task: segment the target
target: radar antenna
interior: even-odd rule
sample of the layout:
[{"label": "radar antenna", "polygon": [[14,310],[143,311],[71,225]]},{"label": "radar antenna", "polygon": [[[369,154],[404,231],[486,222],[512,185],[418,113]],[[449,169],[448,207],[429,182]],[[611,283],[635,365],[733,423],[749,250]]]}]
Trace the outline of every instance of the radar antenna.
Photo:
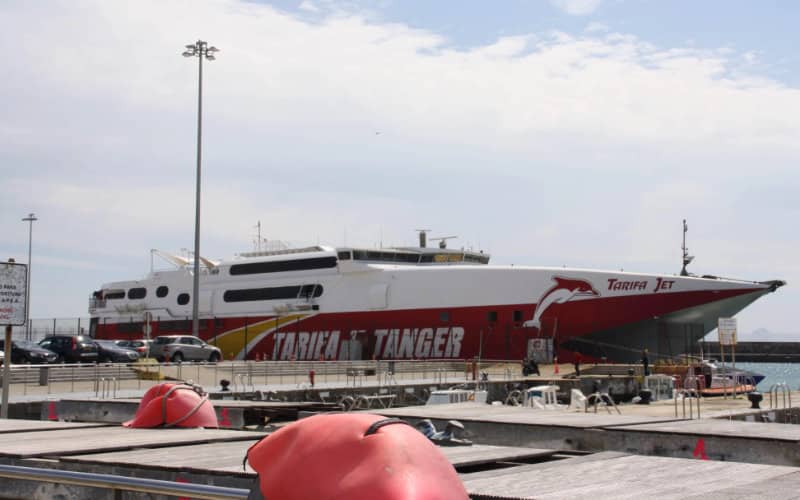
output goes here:
[{"label": "radar antenna", "polygon": [[430,238],[431,241],[439,241],[439,248],[441,249],[445,249],[446,247],[446,242],[449,238],[450,239],[458,238],[458,236],[446,236],[444,237]]},{"label": "radar antenna", "polygon": [[688,228],[685,218],[683,221],[683,243],[682,247],[683,255],[683,265],[681,273],[681,276],[689,276],[686,266],[690,264],[693,260],[694,256],[689,255],[688,250],[686,246],[686,235]]}]

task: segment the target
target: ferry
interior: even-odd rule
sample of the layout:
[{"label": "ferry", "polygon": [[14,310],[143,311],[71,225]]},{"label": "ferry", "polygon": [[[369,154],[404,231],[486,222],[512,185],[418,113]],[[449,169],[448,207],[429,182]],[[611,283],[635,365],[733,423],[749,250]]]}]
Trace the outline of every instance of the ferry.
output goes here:
[{"label": "ferry", "polygon": [[192,297],[194,258],[153,250],[173,266],[165,271],[152,269],[144,279],[108,283],[92,293],[89,304],[91,336],[106,339],[133,339],[192,333],[193,300],[198,300],[199,338],[220,348],[225,359],[275,360],[504,359],[570,362],[578,352],[583,361],[638,362],[645,348],[652,358],[670,357],[693,351],[698,340],[715,328],[719,317],[731,317],[754,301],[786,284],[782,281],[749,281],[690,275],[684,271],[678,275],[490,264],[490,255],[481,251],[447,248],[445,238],[436,246],[428,247],[424,231],[416,247],[374,248],[314,246],[250,251],[220,262],[200,257],[199,297]]}]

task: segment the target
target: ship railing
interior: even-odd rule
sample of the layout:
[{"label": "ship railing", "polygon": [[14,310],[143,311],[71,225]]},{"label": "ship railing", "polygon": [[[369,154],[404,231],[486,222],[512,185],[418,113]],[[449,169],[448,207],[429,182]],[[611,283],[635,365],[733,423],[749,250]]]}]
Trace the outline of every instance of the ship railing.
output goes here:
[{"label": "ship railing", "polygon": [[88,307],[90,312],[92,312],[98,309],[105,309],[106,307],[106,300],[104,299],[94,298],[90,298],[89,301],[89,305]]},{"label": "ship railing", "polygon": [[[184,483],[145,478],[139,478],[107,474],[67,471],[63,470],[9,465],[1,464],[0,469],[0,477],[4,478],[5,489],[10,488],[12,480],[24,483],[31,482],[52,484],[71,485],[87,488],[84,494],[88,496],[92,492],[88,488],[101,488],[110,490],[110,498],[123,498],[123,492],[137,492],[151,495],[203,499],[238,500],[248,499],[249,491],[243,489],[202,484]],[[17,492],[29,491],[20,483],[16,488]]]},{"label": "ship railing", "polygon": [[[779,400],[782,404],[781,408],[791,408],[791,394],[789,386],[786,382],[780,382],[772,385],[769,390],[770,406],[771,410],[777,408]],[[779,399],[780,394],[780,401]]]}]

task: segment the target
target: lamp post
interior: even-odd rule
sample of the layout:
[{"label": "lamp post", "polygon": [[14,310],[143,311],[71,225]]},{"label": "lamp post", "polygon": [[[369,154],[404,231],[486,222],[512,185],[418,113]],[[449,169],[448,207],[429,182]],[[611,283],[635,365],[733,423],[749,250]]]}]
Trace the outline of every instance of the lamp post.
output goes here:
[{"label": "lamp post", "polygon": [[185,57],[197,56],[199,63],[198,96],[197,141],[196,195],[194,247],[193,287],[192,300],[192,332],[193,336],[199,336],[199,321],[198,316],[199,294],[199,286],[200,236],[201,177],[202,110],[203,58],[211,61],[215,60],[214,54],[219,50],[215,47],[209,47],[206,41],[199,40],[194,44],[186,45],[186,50],[181,54]]},{"label": "lamp post", "polygon": [[33,222],[38,220],[33,213],[29,213],[27,217],[20,219],[24,222],[29,222],[29,237],[28,260],[28,265],[26,289],[26,325],[25,336],[26,340],[30,340],[30,291],[31,275],[32,235],[32,226]]}]

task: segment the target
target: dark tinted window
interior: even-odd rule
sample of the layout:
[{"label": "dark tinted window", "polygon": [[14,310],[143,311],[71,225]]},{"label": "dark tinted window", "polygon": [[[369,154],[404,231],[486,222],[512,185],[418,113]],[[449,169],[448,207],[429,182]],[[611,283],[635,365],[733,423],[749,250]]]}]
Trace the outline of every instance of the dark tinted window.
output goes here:
[{"label": "dark tinted window", "polygon": [[146,288],[142,287],[138,287],[140,288],[133,288],[128,291],[128,298],[131,299],[141,299],[145,298],[146,294]]},{"label": "dark tinted window", "polygon": [[450,315],[448,311],[441,311],[440,314],[440,321],[445,322],[451,321],[450,320]]},{"label": "dark tinted window", "polygon": [[319,297],[322,293],[323,289],[322,285],[305,285],[303,286],[294,286],[229,290],[224,293],[223,300],[226,302],[236,302],[270,300],[289,299]]},{"label": "dark tinted window", "polygon": [[168,292],[168,287],[166,286],[159,286],[156,291],[156,293],[157,297],[162,298],[167,296]]},{"label": "dark tinted window", "polygon": [[114,291],[116,292],[111,292],[106,294],[105,297],[106,300],[120,299],[125,298],[125,292],[123,291]]},{"label": "dark tinted window", "polygon": [[242,264],[235,264],[230,267],[230,275],[236,275],[281,272],[331,268],[337,265],[337,257],[319,257],[313,258],[284,261],[266,262],[258,262]]},{"label": "dark tinted window", "polygon": [[350,251],[340,251],[339,253],[338,251],[338,256],[339,260],[350,260],[351,258],[351,256]]},{"label": "dark tinted window", "polygon": [[190,299],[190,295],[187,293],[182,293],[178,295],[177,299],[177,303],[180,305],[187,305]]},{"label": "dark tinted window", "polygon": [[496,322],[498,317],[498,315],[497,311],[489,311],[487,315],[487,320],[490,322]]},{"label": "dark tinted window", "polygon": [[515,322],[519,322],[523,321],[523,315],[522,311],[516,310],[513,313],[513,321]]}]

